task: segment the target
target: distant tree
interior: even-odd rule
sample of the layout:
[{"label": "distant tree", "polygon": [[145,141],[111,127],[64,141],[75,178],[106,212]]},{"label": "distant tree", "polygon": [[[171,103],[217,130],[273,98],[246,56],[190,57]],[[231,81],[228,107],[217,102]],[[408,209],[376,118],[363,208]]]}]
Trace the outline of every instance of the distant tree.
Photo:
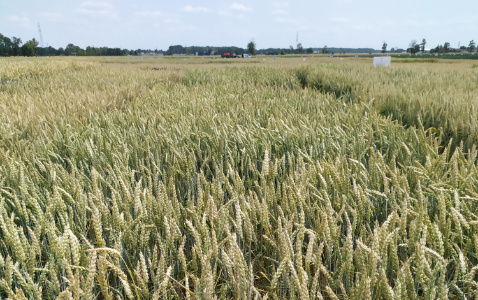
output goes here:
[{"label": "distant tree", "polygon": [[85,51],[86,56],[92,56],[96,55],[96,49],[94,47],[88,46],[87,47]]},{"label": "distant tree", "polygon": [[473,53],[475,49],[475,44],[474,40],[471,40],[469,43],[468,47],[468,51],[471,53]]},{"label": "distant tree", "polygon": [[7,56],[5,55],[6,51],[6,48],[4,44],[4,38],[5,38],[0,32],[0,56]]},{"label": "distant tree", "polygon": [[312,54],[314,53],[314,51],[312,47],[311,47],[307,49],[307,53]]},{"label": "distant tree", "polygon": [[300,54],[304,53],[303,52],[303,47],[301,43],[298,43],[297,46],[297,52]]},{"label": "distant tree", "polygon": [[386,53],[387,49],[387,45],[388,46],[386,42],[384,40],[382,47],[382,53]]},{"label": "distant tree", "polygon": [[28,41],[21,47],[22,53],[25,56],[35,56],[36,54],[36,49],[39,43],[33,37],[33,39]]},{"label": "distant tree", "polygon": [[285,51],[283,50],[281,50],[280,55],[285,55]]},{"label": "distant tree", "polygon": [[13,54],[12,43],[11,39],[7,37],[0,34],[0,56],[9,56]]},{"label": "distant tree", "polygon": [[414,54],[420,51],[420,44],[418,44],[416,40],[412,40],[409,45],[409,49],[408,47],[407,51],[412,53],[413,54]]},{"label": "distant tree", "polygon": [[448,52],[450,48],[450,44],[449,42],[445,42],[443,46],[443,50],[445,53],[449,53]]},{"label": "distant tree", "polygon": [[420,45],[418,44],[416,44],[414,48],[414,53],[416,53],[420,51]]},{"label": "distant tree", "polygon": [[292,45],[290,45],[289,48],[289,52],[290,54],[294,53],[294,49]]},{"label": "distant tree", "polygon": [[58,51],[54,48],[52,46],[48,46],[46,49],[46,51],[45,55],[48,56],[53,56],[58,55]]},{"label": "distant tree", "polygon": [[424,38],[423,38],[421,43],[420,44],[420,50],[422,53],[425,52],[426,39]]},{"label": "distant tree", "polygon": [[78,46],[74,46],[76,45],[69,43],[65,49],[64,54],[68,56],[73,56],[80,55],[80,50],[82,49]]},{"label": "distant tree", "polygon": [[256,53],[256,46],[254,42],[255,41],[251,41],[247,44],[247,48],[248,54],[253,55],[257,54]]},{"label": "distant tree", "polygon": [[167,51],[167,55],[180,54],[185,54],[184,47],[180,45],[173,45],[168,47],[170,48]]},{"label": "distant tree", "polygon": [[13,53],[14,56],[16,56],[20,55],[20,49],[21,51],[20,45],[22,44],[22,40],[20,38],[12,37],[11,41]]},{"label": "distant tree", "polygon": [[417,43],[417,41],[415,40],[411,40],[410,45],[409,43],[409,48],[414,48]]},{"label": "distant tree", "polygon": [[329,52],[327,46],[328,45],[324,45],[324,47],[322,49],[322,54],[327,54]]},{"label": "distant tree", "polygon": [[434,49],[430,49],[430,53],[438,53],[443,52],[443,46],[438,44]]}]

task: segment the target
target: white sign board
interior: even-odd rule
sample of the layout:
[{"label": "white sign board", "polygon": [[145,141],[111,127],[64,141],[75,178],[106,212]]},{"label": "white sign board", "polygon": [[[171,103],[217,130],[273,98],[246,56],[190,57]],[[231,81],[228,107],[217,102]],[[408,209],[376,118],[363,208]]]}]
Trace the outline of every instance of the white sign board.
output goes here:
[{"label": "white sign board", "polygon": [[391,63],[391,56],[381,56],[377,57],[373,57],[373,63],[374,67],[381,66],[389,67]]}]

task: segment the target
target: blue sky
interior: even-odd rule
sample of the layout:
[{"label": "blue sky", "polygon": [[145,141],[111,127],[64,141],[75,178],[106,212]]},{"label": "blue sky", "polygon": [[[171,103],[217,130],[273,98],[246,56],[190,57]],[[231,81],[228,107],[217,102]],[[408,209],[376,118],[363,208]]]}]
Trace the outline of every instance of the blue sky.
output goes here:
[{"label": "blue sky", "polygon": [[245,47],[250,40],[254,41],[258,48],[280,47],[287,48],[291,45],[296,45],[296,33],[304,47],[368,47],[380,49],[385,40],[390,47],[406,48],[413,39],[419,42],[426,37],[428,48],[448,42],[454,47],[468,44],[472,39],[478,41],[478,0],[441,1],[415,0],[391,1],[387,0],[267,1],[235,0],[231,1],[179,0],[174,1],[128,0],[71,1],[67,0],[0,0],[0,33],[9,37],[15,36],[21,38],[24,42],[32,38],[39,40],[38,21],[41,26],[44,43],[57,48],[72,43],[81,47],[92,46],[103,46],[133,49],[167,49],[169,45],[226,46]]}]

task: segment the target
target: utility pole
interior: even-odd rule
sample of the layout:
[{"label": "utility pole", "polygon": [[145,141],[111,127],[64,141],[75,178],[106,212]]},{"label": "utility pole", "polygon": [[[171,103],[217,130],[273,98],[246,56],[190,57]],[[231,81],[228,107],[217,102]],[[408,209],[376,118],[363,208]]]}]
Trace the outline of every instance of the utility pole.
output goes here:
[{"label": "utility pole", "polygon": [[44,48],[43,37],[42,38],[42,33],[39,21],[38,24],[38,30],[40,38],[40,44],[42,48]]}]

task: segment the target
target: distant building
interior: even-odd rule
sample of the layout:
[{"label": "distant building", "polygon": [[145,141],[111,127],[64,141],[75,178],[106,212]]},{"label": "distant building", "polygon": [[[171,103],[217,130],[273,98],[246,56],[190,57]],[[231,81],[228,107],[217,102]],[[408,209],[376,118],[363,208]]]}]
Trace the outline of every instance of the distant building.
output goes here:
[{"label": "distant building", "polygon": [[164,56],[163,52],[156,52],[158,53],[152,52],[142,52],[138,54],[141,56]]}]

